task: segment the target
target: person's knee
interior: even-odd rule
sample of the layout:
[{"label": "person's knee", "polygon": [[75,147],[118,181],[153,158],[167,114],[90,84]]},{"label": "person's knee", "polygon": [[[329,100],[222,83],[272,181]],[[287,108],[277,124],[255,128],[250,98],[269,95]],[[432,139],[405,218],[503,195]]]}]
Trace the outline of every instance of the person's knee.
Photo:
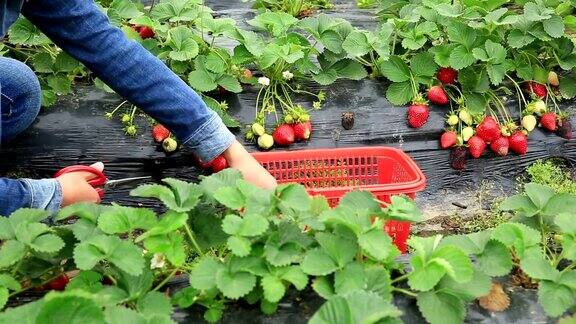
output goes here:
[{"label": "person's knee", "polygon": [[6,96],[12,101],[26,102],[27,109],[32,109],[38,112],[40,108],[42,95],[39,81],[33,70],[25,64],[17,60],[9,58],[0,58],[0,71],[3,71],[3,75],[0,76],[0,80],[2,87],[2,94]]},{"label": "person's knee", "polygon": [[4,143],[21,133],[31,125],[38,115],[41,107],[41,97],[42,95],[39,80],[31,69],[23,63],[12,59],[0,57],[0,91],[1,97],[0,105],[2,116],[2,131],[0,141]]}]

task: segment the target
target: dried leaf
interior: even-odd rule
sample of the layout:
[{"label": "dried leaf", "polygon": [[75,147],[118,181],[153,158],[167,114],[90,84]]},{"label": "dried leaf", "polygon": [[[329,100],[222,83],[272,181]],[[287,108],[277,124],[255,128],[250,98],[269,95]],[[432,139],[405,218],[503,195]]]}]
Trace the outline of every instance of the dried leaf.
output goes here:
[{"label": "dried leaf", "polygon": [[488,295],[479,298],[479,305],[483,308],[491,312],[498,312],[506,310],[510,305],[510,299],[508,295],[504,290],[501,284],[497,283],[492,283],[491,289]]}]

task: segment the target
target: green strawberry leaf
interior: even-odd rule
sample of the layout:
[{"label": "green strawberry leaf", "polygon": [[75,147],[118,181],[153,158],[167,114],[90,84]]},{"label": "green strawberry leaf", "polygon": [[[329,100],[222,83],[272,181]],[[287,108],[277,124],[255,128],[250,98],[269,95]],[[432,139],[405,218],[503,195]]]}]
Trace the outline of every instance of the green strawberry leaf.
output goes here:
[{"label": "green strawberry leaf", "polygon": [[184,239],[182,234],[177,232],[173,232],[168,234],[161,234],[148,237],[144,241],[144,245],[147,250],[152,253],[160,253],[164,254],[169,261],[175,266],[179,266],[183,265],[186,260],[186,254],[183,243]]},{"label": "green strawberry leaf", "polygon": [[286,288],[281,280],[277,277],[268,275],[269,276],[264,276],[261,280],[261,285],[263,290],[264,296],[269,302],[276,303],[282,299],[286,292]]},{"label": "green strawberry leaf", "polygon": [[0,248],[0,268],[7,268],[13,265],[21,260],[25,256],[26,252],[26,246],[22,243],[18,241],[14,240],[8,240],[3,242],[2,246]]},{"label": "green strawberry leaf", "polygon": [[199,262],[195,264],[191,273],[190,274],[190,285],[195,288],[199,290],[208,290],[212,289],[216,287],[216,275],[220,270],[224,268],[224,265],[213,257],[209,256],[201,258]]},{"label": "green strawberry leaf", "polygon": [[409,80],[404,82],[391,83],[388,88],[386,92],[386,97],[389,102],[394,105],[401,106],[406,104],[414,99],[413,94],[412,86]]},{"label": "green strawberry leaf", "polygon": [[310,275],[321,276],[327,275],[336,271],[339,267],[337,263],[333,260],[327,252],[320,248],[316,248],[307,251],[301,264],[303,272]]},{"label": "green strawberry leaf", "polygon": [[240,236],[230,236],[227,241],[227,245],[230,250],[234,255],[242,257],[244,256],[248,256],[250,254],[251,250],[251,244],[250,240],[244,237]]},{"label": "green strawberry leaf", "polygon": [[151,210],[143,208],[137,208],[118,206],[113,206],[105,210],[100,216],[98,220],[98,226],[104,233],[113,234],[126,233],[138,229],[148,230],[156,225],[157,221],[156,214]]},{"label": "green strawberry leaf", "polygon": [[179,26],[169,30],[167,44],[170,46],[171,50],[168,55],[172,59],[178,61],[188,61],[194,59],[199,53],[199,45],[195,40],[194,35],[191,29],[185,26]]},{"label": "green strawberry leaf", "polygon": [[435,62],[432,54],[426,52],[422,52],[413,56],[410,62],[410,67],[414,75],[419,76],[426,76],[431,77],[436,74],[437,66]]},{"label": "green strawberry leaf", "polygon": [[81,324],[79,323],[89,324],[104,323],[104,314],[100,306],[94,300],[90,299],[90,295],[85,296],[79,292],[60,293],[62,294],[51,292],[43,299],[45,300],[36,318],[37,322],[44,323],[66,323]]},{"label": "green strawberry leaf", "polygon": [[460,323],[464,321],[466,310],[463,301],[451,294],[440,292],[429,291],[427,292],[418,293],[417,304],[425,319],[432,324],[455,323]]},{"label": "green strawberry leaf", "polygon": [[386,61],[382,61],[379,66],[381,73],[392,82],[402,82],[409,81],[411,77],[410,69],[403,59],[397,56],[392,56]]},{"label": "green strawberry leaf", "polygon": [[459,45],[453,49],[450,55],[449,60],[450,66],[457,70],[460,70],[469,66],[473,64],[476,60],[471,50],[470,50],[463,45]]},{"label": "green strawberry leaf", "polygon": [[221,292],[228,298],[233,299],[237,299],[246,295],[251,291],[252,291],[256,284],[256,276],[250,273],[246,272],[237,272],[233,273],[226,269],[220,269],[216,274],[216,285]]},{"label": "green strawberry leaf", "polygon": [[238,217],[240,216],[230,214],[225,217],[223,221],[222,226],[223,230],[228,234],[233,235],[245,236],[247,237],[258,236],[264,233],[268,228],[269,224],[268,220],[264,217],[256,214],[248,214],[243,217]]},{"label": "green strawberry leaf", "polygon": [[380,261],[384,260],[389,257],[390,253],[394,248],[391,238],[380,228],[374,228],[358,236],[358,242],[363,251],[371,257],[376,260]]},{"label": "green strawberry leaf", "polygon": [[351,262],[345,266],[342,270],[337,271],[334,276],[334,287],[337,294],[341,295],[357,290],[361,290],[366,288],[366,276],[364,270],[363,265],[357,262]]},{"label": "green strawberry leaf", "polygon": [[576,295],[573,289],[561,284],[550,281],[544,280],[539,283],[538,294],[538,300],[547,315],[551,317],[557,317],[563,315],[567,310],[575,305]]}]

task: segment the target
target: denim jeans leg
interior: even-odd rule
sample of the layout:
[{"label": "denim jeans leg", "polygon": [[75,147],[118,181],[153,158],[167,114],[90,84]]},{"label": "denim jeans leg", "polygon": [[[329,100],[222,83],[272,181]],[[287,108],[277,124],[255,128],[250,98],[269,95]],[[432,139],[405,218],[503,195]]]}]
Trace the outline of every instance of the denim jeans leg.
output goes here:
[{"label": "denim jeans leg", "polygon": [[13,59],[0,57],[0,111],[1,115],[0,120],[0,135],[1,143],[5,143],[24,131],[31,125],[36,118],[40,110],[41,102],[41,90],[39,82],[33,71],[25,64]]}]

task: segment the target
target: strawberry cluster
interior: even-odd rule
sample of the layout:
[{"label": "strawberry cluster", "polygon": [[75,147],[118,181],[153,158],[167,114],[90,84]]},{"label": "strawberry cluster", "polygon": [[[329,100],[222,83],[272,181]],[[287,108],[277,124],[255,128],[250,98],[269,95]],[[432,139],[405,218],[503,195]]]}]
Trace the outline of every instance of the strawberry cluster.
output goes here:
[{"label": "strawberry cluster", "polygon": [[[440,148],[445,149],[451,149],[450,158],[450,165],[455,169],[461,170],[465,168],[468,155],[476,159],[481,157],[489,148],[496,156],[506,156],[511,152],[520,155],[525,155],[528,150],[528,136],[538,124],[546,131],[555,132],[560,136],[567,139],[572,139],[572,128],[568,116],[556,107],[556,112],[549,110],[545,99],[552,97],[547,86],[533,81],[523,83],[522,87],[517,85],[519,92],[523,91],[531,98],[522,111],[522,117],[519,124],[512,119],[505,106],[495,98],[496,103],[495,112],[488,107],[489,114],[483,115],[474,115],[466,107],[464,97],[457,101],[459,107],[456,111],[452,111],[447,115],[446,122],[447,126],[440,138]],[[420,125],[422,121],[428,119],[428,106],[422,107],[413,104],[408,111],[408,123],[413,127]],[[428,99],[438,105],[444,105],[450,102],[442,86],[433,86],[428,93]],[[449,84],[453,85],[457,77],[457,72],[449,68],[441,68],[437,74],[437,79],[444,85]],[[548,80],[549,86],[558,87],[558,79],[556,73],[550,72]]]},{"label": "strawberry cluster", "polygon": [[449,104],[450,100],[449,96],[444,87],[446,85],[453,85],[456,81],[458,75],[457,71],[451,68],[440,68],[437,74],[437,78],[443,85],[435,85],[429,88],[427,94],[427,100],[423,99],[422,95],[416,94],[412,104],[408,107],[407,116],[407,122],[410,127],[419,128],[423,126],[427,123],[430,113],[429,102],[441,106],[445,106]]},{"label": "strawberry cluster", "polygon": [[172,153],[178,149],[178,144],[176,140],[171,136],[171,132],[167,128],[160,124],[155,124],[152,129],[152,136],[153,140],[157,143],[161,143],[163,150],[167,153]]},{"label": "strawberry cluster", "polygon": [[266,150],[271,149],[274,145],[284,147],[289,146],[298,141],[305,141],[309,140],[312,132],[312,125],[309,113],[303,109],[293,109],[293,110],[285,114],[283,122],[278,124],[272,134],[268,134],[264,125],[264,120],[263,116],[260,116],[255,123],[250,126],[250,128],[246,134],[246,140],[253,141],[255,140],[259,148]]}]

